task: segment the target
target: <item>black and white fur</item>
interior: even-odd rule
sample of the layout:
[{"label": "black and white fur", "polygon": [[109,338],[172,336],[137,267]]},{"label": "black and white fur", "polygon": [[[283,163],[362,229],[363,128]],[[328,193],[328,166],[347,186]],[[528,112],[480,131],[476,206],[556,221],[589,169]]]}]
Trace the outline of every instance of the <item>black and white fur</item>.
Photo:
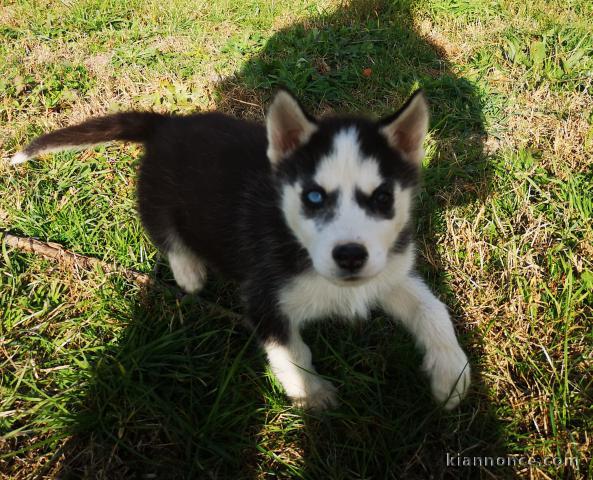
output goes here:
[{"label": "black and white fur", "polygon": [[373,307],[379,307],[406,326],[424,352],[423,368],[429,377],[434,397],[448,409],[455,407],[466,393],[470,382],[469,361],[457,341],[447,309],[414,272],[412,204],[424,152],[422,146],[428,127],[428,108],[422,92],[415,93],[397,114],[376,122],[361,118],[313,118],[306,114],[291,94],[279,90],[268,111],[266,127],[213,112],[182,117],[136,112],[123,113],[95,119],[42,136],[12,158],[12,164],[20,163],[41,153],[113,140],[129,140],[143,143],[147,151],[139,169],[138,196],[141,218],[153,241],[167,256],[177,284],[190,293],[199,292],[206,280],[207,268],[240,283],[249,317],[266,351],[272,370],[289,396],[300,407],[322,408],[336,403],[334,387],[315,372],[309,347],[303,342],[300,331],[305,322],[330,316],[350,319],[367,316]]}]

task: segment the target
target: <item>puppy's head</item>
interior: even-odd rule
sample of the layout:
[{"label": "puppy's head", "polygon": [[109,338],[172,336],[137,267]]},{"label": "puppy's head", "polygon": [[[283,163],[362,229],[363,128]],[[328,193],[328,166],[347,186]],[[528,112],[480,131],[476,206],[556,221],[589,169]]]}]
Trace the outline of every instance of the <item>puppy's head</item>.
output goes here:
[{"label": "puppy's head", "polygon": [[336,283],[362,282],[378,275],[406,240],[409,224],[414,187],[417,181],[424,152],[422,146],[428,127],[428,110],[426,101],[421,91],[416,92],[396,114],[376,122],[359,118],[330,118],[317,120],[308,115],[287,91],[279,91],[270,107],[267,116],[268,156],[279,182],[284,216],[290,229],[309,254],[315,269],[319,274]]}]

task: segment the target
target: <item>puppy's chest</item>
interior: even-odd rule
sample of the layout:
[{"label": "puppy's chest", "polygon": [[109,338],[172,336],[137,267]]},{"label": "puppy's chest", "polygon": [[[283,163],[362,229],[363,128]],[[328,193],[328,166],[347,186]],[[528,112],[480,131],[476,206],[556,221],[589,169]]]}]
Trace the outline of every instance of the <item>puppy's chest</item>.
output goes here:
[{"label": "puppy's chest", "polygon": [[382,292],[381,286],[377,284],[371,284],[351,287],[347,286],[339,286],[332,283],[315,273],[310,272],[297,276],[281,289],[278,298],[279,309],[289,318],[296,323],[327,317],[338,317],[347,319],[364,318],[369,314],[370,309],[376,305]]}]

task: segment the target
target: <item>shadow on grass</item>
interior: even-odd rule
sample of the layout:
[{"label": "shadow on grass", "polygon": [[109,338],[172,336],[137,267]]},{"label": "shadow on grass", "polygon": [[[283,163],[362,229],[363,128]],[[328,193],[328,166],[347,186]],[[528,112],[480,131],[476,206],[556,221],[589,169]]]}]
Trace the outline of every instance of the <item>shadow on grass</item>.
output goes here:
[{"label": "shadow on grass", "polygon": [[[265,420],[266,410],[258,393],[266,382],[263,358],[252,335],[241,323],[236,300],[227,285],[213,285],[205,290],[200,298],[183,295],[170,279],[157,278],[154,285],[143,289],[139,297],[113,309],[113,318],[122,318],[124,311],[131,307],[133,314],[124,333],[113,348],[102,353],[100,361],[93,367],[93,379],[74,423],[73,435],[60,454],[59,478],[236,478],[236,472],[245,471],[244,452],[253,450],[253,438]],[[228,305],[231,311],[217,305]]]},{"label": "shadow on grass", "polygon": [[[461,313],[450,290],[434,239],[445,230],[442,211],[485,199],[489,185],[489,164],[483,150],[484,130],[481,100],[474,84],[454,73],[442,48],[420,35],[412,21],[414,0],[361,0],[328,14],[306,19],[279,31],[268,41],[260,54],[248,60],[242,71],[218,84],[215,94],[220,108],[244,117],[261,118],[260,106],[268,103],[275,89],[283,85],[291,89],[312,113],[356,111],[380,116],[395,111],[416,88],[423,87],[431,106],[431,160],[425,171],[418,207],[418,237],[421,253],[420,270],[433,288],[450,307],[455,319]],[[371,322],[344,328],[335,324],[315,325],[308,329],[306,338],[313,351],[314,361],[321,373],[332,378],[339,387],[343,405],[339,410],[320,416],[306,415],[300,445],[304,458],[301,473],[305,478],[474,478],[483,474],[479,469],[446,467],[447,453],[468,456],[494,456],[504,454],[500,428],[481,380],[478,360],[482,354],[481,342],[459,322],[457,328],[462,344],[469,353],[473,369],[473,392],[458,412],[446,413],[436,407],[430,396],[428,384],[420,370],[421,358],[409,336],[378,313]],[[493,474],[504,476],[507,472],[499,467]]]},{"label": "shadow on grass", "polygon": [[[463,346],[469,351],[474,372],[474,389],[459,411],[447,414],[434,406],[426,380],[419,370],[421,358],[407,335],[378,313],[371,322],[347,327],[330,324],[315,325],[305,333],[320,372],[331,377],[340,389],[342,408],[322,415],[308,415],[266,404],[283,397],[261,398],[265,390],[264,359],[246,330],[223,313],[209,311],[199,299],[180,299],[169,290],[146,291],[117,350],[97,365],[96,374],[63,466],[64,475],[115,478],[262,478],[272,474],[282,478],[493,478],[478,469],[446,467],[447,453],[481,456],[503,454],[502,433],[479,377],[480,340],[458,324]],[[484,198],[488,184],[488,161],[482,151],[483,127],[480,98],[474,84],[454,74],[443,50],[418,34],[412,22],[412,0],[355,2],[330,14],[318,15],[282,29],[269,39],[259,54],[249,59],[241,71],[217,84],[213,93],[220,109],[244,117],[261,119],[262,108],[280,84],[289,87],[313,113],[357,111],[381,115],[394,111],[415,88],[423,87],[431,104],[433,153],[419,200],[418,241],[427,260],[420,267],[434,289],[456,311],[433,239],[444,230],[442,211]],[[223,285],[213,285],[203,295],[237,312],[236,302]],[[508,473],[501,469],[490,473],[503,477]],[[280,432],[269,425],[282,425]]]}]

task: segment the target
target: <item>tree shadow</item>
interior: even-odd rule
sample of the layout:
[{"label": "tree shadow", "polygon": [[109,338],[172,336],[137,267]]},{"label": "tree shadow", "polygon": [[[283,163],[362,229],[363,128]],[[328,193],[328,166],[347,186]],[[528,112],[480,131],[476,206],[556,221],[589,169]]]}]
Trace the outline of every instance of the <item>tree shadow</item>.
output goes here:
[{"label": "tree shadow", "polygon": [[[59,478],[127,479],[132,478],[233,478],[245,468],[245,451],[253,452],[255,435],[265,420],[265,409],[257,393],[263,389],[261,383],[266,382],[264,359],[251,333],[241,322],[239,302],[229,285],[211,284],[199,297],[184,295],[174,284],[167,270],[164,277],[159,274],[141,292],[139,296],[123,306],[114,306],[113,317],[124,320],[128,316],[127,327],[115,346],[101,354],[100,359],[92,368],[92,381],[73,421],[72,435],[59,453],[52,473]],[[130,319],[128,309],[133,311]]]},{"label": "tree shadow", "polygon": [[[232,287],[215,282],[199,298],[179,297],[173,289],[150,287],[137,302],[132,320],[117,348],[95,367],[95,379],[77,422],[77,431],[63,451],[62,478],[262,478],[257,466],[262,426],[266,424],[269,399],[258,398],[266,381],[264,360],[251,335],[234,318],[212,303],[240,313]],[[330,13],[317,15],[281,29],[233,76],[222,80],[210,91],[219,109],[240,117],[262,120],[262,109],[278,86],[288,86],[312,113],[361,112],[383,115],[395,111],[418,86],[424,88],[431,107],[430,165],[426,170],[418,207],[418,235],[423,257],[420,268],[428,281],[459,317],[433,239],[446,230],[441,218],[444,210],[484,199],[489,186],[489,166],[483,150],[484,125],[480,97],[473,83],[455,74],[444,50],[419,34],[412,20],[413,0],[351,2]],[[339,385],[342,408],[319,415],[304,413],[290,436],[301,459],[291,463],[285,459],[270,462],[279,478],[468,478],[508,476],[502,468],[487,474],[477,468],[447,467],[447,455],[494,456],[503,454],[501,426],[494,414],[480,376],[479,359],[483,352],[480,340],[460,324],[456,327],[470,356],[474,374],[474,389],[459,411],[447,414],[433,404],[427,382],[420,370],[421,358],[408,335],[378,313],[370,322],[345,328],[333,323],[315,325],[305,333],[319,370]],[[280,452],[286,439],[281,432],[265,448]]]},{"label": "tree shadow", "polygon": [[[414,0],[363,0],[350,2],[333,12],[312,17],[282,29],[269,39],[260,53],[247,61],[241,71],[219,83],[212,92],[218,108],[242,117],[262,119],[262,106],[268,103],[276,87],[287,86],[311,112],[320,115],[330,112],[358,112],[380,116],[395,111],[417,87],[424,88],[431,110],[430,161],[423,175],[424,180],[418,201],[418,241],[421,253],[419,268],[432,287],[450,307],[455,319],[463,316],[450,289],[434,240],[446,230],[442,213],[448,209],[484,201],[490,189],[490,166],[483,148],[485,133],[481,98],[473,82],[456,75],[444,48],[421,35],[413,21]],[[346,329],[331,324],[311,326],[306,335],[319,370],[337,383],[344,406],[338,411],[320,416],[304,415],[306,427],[300,441],[304,456],[303,476],[307,478],[465,478],[505,476],[511,472],[500,467],[485,474],[481,469],[447,467],[447,454],[470,456],[496,456],[505,454],[500,425],[488,400],[487,390],[480,376],[479,359],[483,353],[481,339],[457,321],[457,330],[471,359],[474,383],[471,395],[457,412],[447,413],[435,407],[429,393],[427,381],[420,371],[421,359],[409,336],[379,314],[371,322]]]}]

